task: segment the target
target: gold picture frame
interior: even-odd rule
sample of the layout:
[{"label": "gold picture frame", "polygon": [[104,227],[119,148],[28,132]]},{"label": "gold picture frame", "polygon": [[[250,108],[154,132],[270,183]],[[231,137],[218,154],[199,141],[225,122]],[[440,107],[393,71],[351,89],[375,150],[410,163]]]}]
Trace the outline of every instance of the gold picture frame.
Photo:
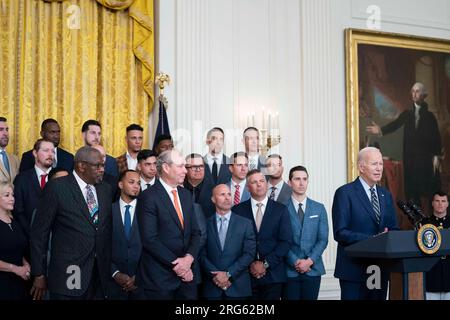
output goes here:
[{"label": "gold picture frame", "polygon": [[[364,70],[359,70],[359,50],[363,47],[378,46],[386,48],[397,48],[406,49],[414,51],[440,53],[448,53],[450,56],[450,41],[441,39],[430,38],[383,32],[354,29],[345,29],[345,36],[346,64],[346,103],[347,125],[347,160],[348,158],[347,175],[349,182],[358,176],[357,161],[357,154],[361,147],[360,126],[360,84],[359,77]],[[450,72],[450,64],[447,68],[447,72]]]}]

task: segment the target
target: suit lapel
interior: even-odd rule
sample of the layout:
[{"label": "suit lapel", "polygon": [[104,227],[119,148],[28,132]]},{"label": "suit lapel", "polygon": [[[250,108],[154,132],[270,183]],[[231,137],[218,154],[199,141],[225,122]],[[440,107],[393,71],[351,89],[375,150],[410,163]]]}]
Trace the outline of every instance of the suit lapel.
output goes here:
[{"label": "suit lapel", "polygon": [[76,201],[81,212],[86,218],[91,226],[95,229],[95,227],[93,224],[86,201],[78,184],[73,174],[70,174],[69,179],[69,180],[73,187],[72,189],[73,199]]},{"label": "suit lapel", "polygon": [[[229,244],[229,241],[231,241],[230,236],[231,238],[231,230],[233,230],[235,222],[234,214],[232,213],[231,212],[230,219],[230,220],[228,224],[227,232],[224,244],[223,252],[225,252],[226,249]],[[220,244],[220,241],[219,242]]]},{"label": "suit lapel", "polygon": [[217,224],[216,214],[214,214],[210,219],[211,224],[210,222],[209,226],[213,235],[213,237],[216,243],[217,247],[220,251],[222,251],[221,244],[220,246],[220,241],[218,233]]},{"label": "suit lapel", "polygon": [[375,213],[367,195],[367,194],[358,178],[354,181],[354,187],[355,185],[357,195],[369,215],[374,222],[377,223],[375,215]]},{"label": "suit lapel", "polygon": [[376,188],[379,202],[380,206],[380,226],[384,223],[385,209],[386,205],[384,193],[381,191],[380,187],[376,186],[378,187]]},{"label": "suit lapel", "polygon": [[[193,208],[187,205],[193,202],[189,200],[192,200],[188,197],[186,197],[186,193],[180,192],[181,188],[182,187],[178,187],[177,189],[180,203],[182,210],[183,214],[183,218],[184,228],[181,230],[188,230],[190,227],[191,219],[190,215],[191,211],[190,209]],[[178,216],[177,214],[177,218],[178,220]],[[181,228],[181,223],[180,226]]]},{"label": "suit lapel", "polygon": [[295,222],[294,223],[294,229],[298,230],[297,229],[301,230],[302,226],[300,224],[300,220],[298,215],[292,202],[292,200],[289,200],[288,205],[288,207],[287,205],[290,214],[292,218],[291,221]]}]

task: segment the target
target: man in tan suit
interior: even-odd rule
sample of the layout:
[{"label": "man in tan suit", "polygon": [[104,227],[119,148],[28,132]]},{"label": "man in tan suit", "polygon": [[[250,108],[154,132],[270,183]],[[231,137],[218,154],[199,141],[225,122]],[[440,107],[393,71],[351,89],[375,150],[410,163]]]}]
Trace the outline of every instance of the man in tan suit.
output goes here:
[{"label": "man in tan suit", "polygon": [[3,117],[0,117],[0,182],[8,182],[12,183],[17,174],[19,165],[19,161],[16,155],[10,154],[6,152],[6,148],[9,142],[9,128],[7,123],[7,119]]}]

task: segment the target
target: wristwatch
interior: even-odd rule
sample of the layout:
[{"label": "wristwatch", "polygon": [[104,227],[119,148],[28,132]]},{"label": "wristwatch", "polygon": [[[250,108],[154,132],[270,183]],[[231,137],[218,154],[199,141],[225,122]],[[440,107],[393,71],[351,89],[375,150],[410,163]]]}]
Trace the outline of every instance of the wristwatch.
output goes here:
[{"label": "wristwatch", "polygon": [[228,280],[231,284],[233,281],[233,279],[230,273],[228,271],[226,274],[228,278]]},{"label": "wristwatch", "polygon": [[269,267],[269,264],[266,259],[265,261],[264,259],[263,263],[263,267],[266,269],[270,268]]}]

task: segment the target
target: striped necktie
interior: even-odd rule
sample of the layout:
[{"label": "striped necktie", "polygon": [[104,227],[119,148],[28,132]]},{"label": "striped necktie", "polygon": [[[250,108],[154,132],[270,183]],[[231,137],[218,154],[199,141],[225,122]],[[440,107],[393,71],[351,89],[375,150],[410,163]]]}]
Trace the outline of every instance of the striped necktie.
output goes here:
[{"label": "striped necktie", "polygon": [[376,219],[378,224],[380,223],[380,219],[381,215],[380,207],[375,187],[371,187],[370,189],[371,195],[371,202],[373,209],[374,210]]}]

